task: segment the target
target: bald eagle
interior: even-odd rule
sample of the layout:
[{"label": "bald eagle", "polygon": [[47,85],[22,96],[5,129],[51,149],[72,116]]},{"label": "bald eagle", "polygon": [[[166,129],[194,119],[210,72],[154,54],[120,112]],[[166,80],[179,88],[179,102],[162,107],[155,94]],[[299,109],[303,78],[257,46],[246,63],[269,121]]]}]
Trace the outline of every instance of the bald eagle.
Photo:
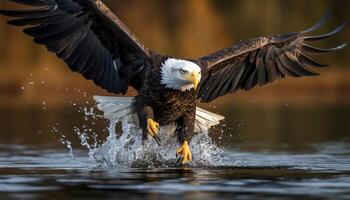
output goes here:
[{"label": "bald eagle", "polygon": [[[345,27],[345,23],[328,34],[312,36],[307,35],[322,26],[331,15],[327,14],[321,21],[311,28],[304,31],[266,37],[260,37],[245,41],[241,41],[231,47],[203,57],[198,59],[181,59],[159,54],[145,47],[136,38],[118,18],[111,11],[106,5],[99,0],[9,0],[32,7],[26,10],[0,10],[0,14],[15,18],[7,23],[17,26],[30,26],[23,30],[25,34],[33,37],[35,43],[45,45],[48,51],[55,53],[57,57],[65,61],[70,68],[109,92],[116,94],[126,94],[130,86],[138,91],[138,95],[131,99],[96,97],[100,104],[101,109],[110,114],[118,116],[134,111],[138,117],[138,123],[145,139],[151,136],[160,144],[159,128],[172,123],[176,126],[174,133],[177,137],[180,145],[176,152],[179,157],[179,162],[184,164],[192,161],[192,155],[189,147],[189,143],[194,134],[202,129],[207,129],[219,122],[223,117],[196,107],[197,100],[207,103],[225,95],[242,90],[247,91],[256,86],[261,86],[288,77],[317,76],[317,72],[310,70],[311,66],[321,68],[326,66],[310,58],[307,54],[319,54],[337,51],[344,48],[346,43],[331,49],[316,48],[305,43],[325,39],[341,31]],[[132,109],[128,107],[131,101]]]}]

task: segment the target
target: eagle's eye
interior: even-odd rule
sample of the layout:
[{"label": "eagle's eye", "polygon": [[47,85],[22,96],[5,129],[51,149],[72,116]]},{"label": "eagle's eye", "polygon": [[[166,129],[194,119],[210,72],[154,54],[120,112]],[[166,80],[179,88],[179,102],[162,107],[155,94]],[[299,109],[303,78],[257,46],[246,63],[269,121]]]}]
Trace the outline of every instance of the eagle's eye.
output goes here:
[{"label": "eagle's eye", "polygon": [[179,70],[180,74],[186,74],[188,72],[185,70],[181,69]]}]

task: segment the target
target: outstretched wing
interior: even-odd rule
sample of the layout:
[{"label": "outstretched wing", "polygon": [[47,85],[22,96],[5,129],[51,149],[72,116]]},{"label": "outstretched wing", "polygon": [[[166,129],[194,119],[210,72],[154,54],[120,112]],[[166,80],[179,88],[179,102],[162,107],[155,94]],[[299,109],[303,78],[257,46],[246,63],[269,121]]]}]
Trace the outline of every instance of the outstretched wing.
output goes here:
[{"label": "outstretched wing", "polygon": [[60,58],[64,60],[73,71],[81,73],[86,78],[93,81],[98,85],[110,92],[117,93],[127,93],[128,84],[136,88],[141,85],[139,77],[145,63],[149,57],[149,52],[130,32],[126,27],[100,0],[10,0],[17,3],[32,6],[27,10],[0,10],[0,14],[17,18],[7,23],[18,26],[31,26],[23,32],[33,37],[35,42],[46,46],[49,51],[55,53]]},{"label": "outstretched wing", "polygon": [[316,72],[312,71],[309,67],[325,67],[325,66],[311,59],[307,54],[319,54],[337,51],[344,48],[347,44],[343,44],[335,48],[327,49],[316,48],[308,45],[304,42],[309,42],[321,40],[329,37],[339,32],[345,27],[345,23],[330,33],[316,36],[304,36],[309,33],[321,27],[330,17],[330,12],[318,23],[313,27],[305,31],[286,34],[269,37],[262,37],[240,42],[232,47],[204,57],[199,60],[201,64],[204,75],[200,84],[198,92],[198,97],[203,102],[210,102],[219,97],[241,90],[249,90],[258,85],[261,86],[286,77],[292,77],[311,76],[320,75]]}]

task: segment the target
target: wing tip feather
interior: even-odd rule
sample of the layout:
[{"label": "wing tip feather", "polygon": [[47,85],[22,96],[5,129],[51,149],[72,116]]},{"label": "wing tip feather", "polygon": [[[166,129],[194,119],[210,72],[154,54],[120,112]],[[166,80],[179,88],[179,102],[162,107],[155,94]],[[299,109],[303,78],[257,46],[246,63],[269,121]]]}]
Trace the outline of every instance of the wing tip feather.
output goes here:
[{"label": "wing tip feather", "polygon": [[314,31],[320,28],[329,20],[332,15],[332,11],[330,8],[326,13],[321,19],[322,20],[318,20],[320,21],[318,22],[310,28],[300,32],[303,33],[301,34],[309,33]]}]

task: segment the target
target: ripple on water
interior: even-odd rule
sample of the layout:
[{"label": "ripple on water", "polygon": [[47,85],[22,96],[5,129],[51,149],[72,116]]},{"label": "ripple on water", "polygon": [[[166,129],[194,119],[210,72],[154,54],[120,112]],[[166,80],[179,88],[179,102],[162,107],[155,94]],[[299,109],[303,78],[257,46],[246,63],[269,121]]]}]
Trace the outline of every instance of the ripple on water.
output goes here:
[{"label": "ripple on water", "polygon": [[82,143],[86,150],[72,149],[68,152],[61,150],[51,150],[15,145],[0,145],[0,199],[19,198],[27,197],[46,198],[54,191],[57,198],[62,199],[72,197],[116,197],[114,196],[141,199],[151,199],[154,195],[169,199],[186,194],[192,199],[239,198],[244,198],[248,197],[256,199],[270,197],[277,197],[310,198],[346,199],[350,197],[350,145],[345,143],[331,143],[311,146],[315,151],[311,153],[271,152],[246,152],[237,150],[220,148],[214,144],[207,133],[197,134],[191,143],[191,148],[194,155],[194,161],[190,168],[179,168],[173,164],[176,160],[174,151],[178,145],[174,137],[166,134],[162,135],[162,146],[159,146],[152,140],[143,145],[141,139],[139,130],[126,118],[122,122],[122,133],[118,134],[115,128],[117,124],[111,123],[109,127],[109,134],[104,143],[100,145],[87,143],[88,133],[77,131]]},{"label": "ripple on water", "polygon": [[0,198],[6,194],[17,195],[22,193],[43,196],[48,195],[53,191],[57,191],[69,197],[71,191],[77,190],[82,195],[86,194],[97,195],[101,194],[112,197],[117,193],[123,197],[123,194],[134,196],[138,194],[176,195],[191,194],[196,194],[205,199],[210,197],[201,194],[210,194],[211,198],[230,194],[227,198],[249,195],[249,197],[267,197],[290,196],[296,198],[305,197],[337,199],[345,199],[349,197],[350,185],[350,162],[348,145],[340,143],[316,145],[314,154],[294,154],[286,152],[266,152],[262,153],[244,152],[233,150],[224,150],[221,155],[223,165],[209,165],[193,168],[121,168],[114,166],[103,166],[97,167],[96,161],[88,156],[88,152],[84,150],[75,150],[73,159],[69,153],[61,150],[47,150],[21,146],[0,146],[1,155],[7,155],[7,157],[0,156]]}]

